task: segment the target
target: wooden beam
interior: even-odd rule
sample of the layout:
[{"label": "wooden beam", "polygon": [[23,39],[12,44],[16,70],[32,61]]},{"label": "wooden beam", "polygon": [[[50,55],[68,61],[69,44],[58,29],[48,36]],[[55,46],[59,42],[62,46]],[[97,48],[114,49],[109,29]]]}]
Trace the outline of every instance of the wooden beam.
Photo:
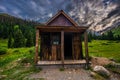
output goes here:
[{"label": "wooden beam", "polygon": [[49,26],[46,25],[42,26],[36,26],[36,29],[39,29],[43,32],[61,32],[62,29],[64,32],[77,32],[81,33],[85,32],[85,30],[89,27],[76,26]]},{"label": "wooden beam", "polygon": [[36,40],[35,53],[35,61],[34,59],[35,64],[37,64],[38,58],[38,49],[39,43],[38,45],[39,41],[39,29],[36,29]]},{"label": "wooden beam", "polygon": [[[64,32],[72,32],[79,33],[83,33],[85,30],[80,29],[82,30],[72,29],[62,29]],[[57,29],[58,28],[54,29],[39,29],[43,32],[61,32],[61,29]]]},{"label": "wooden beam", "polygon": [[61,59],[63,67],[64,67],[64,31],[61,31]]},{"label": "wooden beam", "polygon": [[89,64],[89,60],[88,47],[88,38],[87,31],[85,31],[84,34],[84,41],[85,47],[85,51],[86,63],[86,68],[88,68]]},{"label": "wooden beam", "polygon": [[56,26],[52,25],[53,26],[47,25],[37,25],[36,28],[73,28],[84,29],[88,29],[90,27],[86,26],[64,26],[54,25]]},{"label": "wooden beam", "polygon": [[89,28],[88,27],[80,26],[50,26],[46,25],[44,26],[36,26],[37,29],[75,29],[73,30],[77,29],[75,30],[81,29],[85,30]]}]

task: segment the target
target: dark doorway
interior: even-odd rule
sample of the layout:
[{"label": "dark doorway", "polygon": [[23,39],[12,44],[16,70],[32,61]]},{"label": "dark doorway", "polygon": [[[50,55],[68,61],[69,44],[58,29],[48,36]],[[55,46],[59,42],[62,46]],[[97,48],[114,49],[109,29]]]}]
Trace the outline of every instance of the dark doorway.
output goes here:
[{"label": "dark doorway", "polygon": [[65,33],[64,38],[64,58],[67,59],[72,59],[72,33]]}]

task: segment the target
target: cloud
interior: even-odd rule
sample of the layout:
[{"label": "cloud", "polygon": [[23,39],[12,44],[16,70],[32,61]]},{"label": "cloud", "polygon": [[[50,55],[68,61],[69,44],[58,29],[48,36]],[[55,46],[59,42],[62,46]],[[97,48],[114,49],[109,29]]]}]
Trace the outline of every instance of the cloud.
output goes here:
[{"label": "cloud", "polygon": [[120,22],[120,17],[119,19],[120,13],[120,4],[117,3],[120,3],[120,0],[76,0],[76,2],[73,1],[74,7],[75,8],[68,13],[75,19],[73,20],[76,20],[77,21],[79,25],[89,26],[90,28],[91,29],[95,31],[99,31],[98,32],[103,30],[103,29],[105,30],[109,28],[107,27],[113,27],[117,26]]},{"label": "cloud", "polygon": [[[86,24],[84,25],[89,25],[94,27],[95,26],[100,26],[99,28],[106,26],[109,26],[112,24],[110,23],[114,24],[118,20],[119,21],[117,17],[120,16],[120,0],[0,0],[0,12],[3,12],[8,13],[15,16],[20,17],[24,19],[31,19],[36,20],[41,22],[45,22],[51,17],[55,14],[56,14],[57,11],[62,9],[63,10],[70,15],[81,25]],[[114,21],[111,20],[113,17]],[[104,25],[106,24],[110,24],[110,25]]]},{"label": "cloud", "polygon": [[47,17],[52,17],[52,13],[51,13],[47,15],[49,16]]},{"label": "cloud", "polygon": [[30,7],[34,9],[32,10],[37,10],[38,5],[33,1],[30,1],[30,5],[33,7]]},{"label": "cloud", "polygon": [[43,15],[45,19],[46,18],[49,16],[49,17],[53,15],[50,14],[55,14],[56,11],[57,13],[57,11],[62,9],[66,11],[66,13],[67,11],[68,13],[67,8],[70,8],[66,5],[71,4],[71,0],[65,0],[67,1],[61,0],[43,0],[45,1],[41,0],[1,0],[1,1],[0,5],[4,5],[0,7],[0,11],[3,12],[5,12],[16,16],[19,15],[23,16],[23,18],[27,16],[27,18],[43,17]]},{"label": "cloud", "polygon": [[7,11],[6,7],[5,7],[1,5],[0,6],[0,10],[6,12]]}]

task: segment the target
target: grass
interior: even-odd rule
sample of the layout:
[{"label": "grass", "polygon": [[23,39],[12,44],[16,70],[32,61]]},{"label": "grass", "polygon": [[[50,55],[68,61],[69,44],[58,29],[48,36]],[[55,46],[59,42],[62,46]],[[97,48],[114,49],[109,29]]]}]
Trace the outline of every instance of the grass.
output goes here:
[{"label": "grass", "polygon": [[95,80],[107,80],[105,78],[100,75],[96,73],[93,77]]},{"label": "grass", "polygon": [[[34,55],[34,51],[35,51],[34,47],[29,47],[31,48],[21,48],[7,49],[7,50],[6,54],[2,55],[0,55],[0,75],[4,75],[7,77],[1,79],[4,80],[21,80],[25,79],[25,80],[27,79],[26,75],[27,76],[32,73],[34,73],[42,70],[40,69],[35,68],[33,63],[34,59],[33,61]],[[0,40],[0,48],[4,47],[7,48],[7,40]]]},{"label": "grass", "polygon": [[114,59],[115,61],[120,62],[120,41],[115,41],[101,40],[93,40],[93,41],[88,43],[89,51],[89,55],[91,56],[102,57],[106,57],[110,59]]},{"label": "grass", "polygon": [[[0,39],[0,48],[5,48],[7,49],[6,54],[0,55],[0,75],[4,75],[7,77],[1,79],[4,80],[27,80],[28,78],[27,76],[31,74],[32,73],[38,72],[42,70],[40,69],[38,69],[34,67],[34,65],[33,61],[35,48],[34,47],[26,48],[12,48],[8,49],[7,46],[7,40]],[[120,41],[115,41],[99,40],[94,40],[88,44],[89,48],[89,52],[90,56],[105,57],[113,59],[117,61],[118,62],[120,62]],[[60,68],[60,71],[64,71],[64,69]],[[43,80],[45,79],[41,79],[39,80]]]},{"label": "grass", "polygon": [[106,68],[114,73],[116,73],[120,75],[120,67],[116,67],[116,66],[112,64],[109,64],[105,66]]},{"label": "grass", "polygon": [[58,70],[60,71],[64,71],[66,69],[62,67]]}]

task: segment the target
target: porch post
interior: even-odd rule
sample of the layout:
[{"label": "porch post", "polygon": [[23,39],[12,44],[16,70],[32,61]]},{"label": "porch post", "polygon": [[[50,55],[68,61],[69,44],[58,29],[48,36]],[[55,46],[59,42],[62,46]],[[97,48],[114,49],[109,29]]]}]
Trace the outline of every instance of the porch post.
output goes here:
[{"label": "porch post", "polygon": [[64,68],[64,31],[61,31],[61,57],[62,65]]},{"label": "porch post", "polygon": [[88,47],[88,38],[87,31],[85,31],[84,34],[84,40],[85,48],[85,52],[86,64],[86,68],[88,68],[89,64],[89,60]]},{"label": "porch post", "polygon": [[35,53],[35,61],[34,59],[35,64],[37,64],[38,58],[38,49],[39,43],[38,45],[39,39],[39,29],[36,29],[36,40]]}]

